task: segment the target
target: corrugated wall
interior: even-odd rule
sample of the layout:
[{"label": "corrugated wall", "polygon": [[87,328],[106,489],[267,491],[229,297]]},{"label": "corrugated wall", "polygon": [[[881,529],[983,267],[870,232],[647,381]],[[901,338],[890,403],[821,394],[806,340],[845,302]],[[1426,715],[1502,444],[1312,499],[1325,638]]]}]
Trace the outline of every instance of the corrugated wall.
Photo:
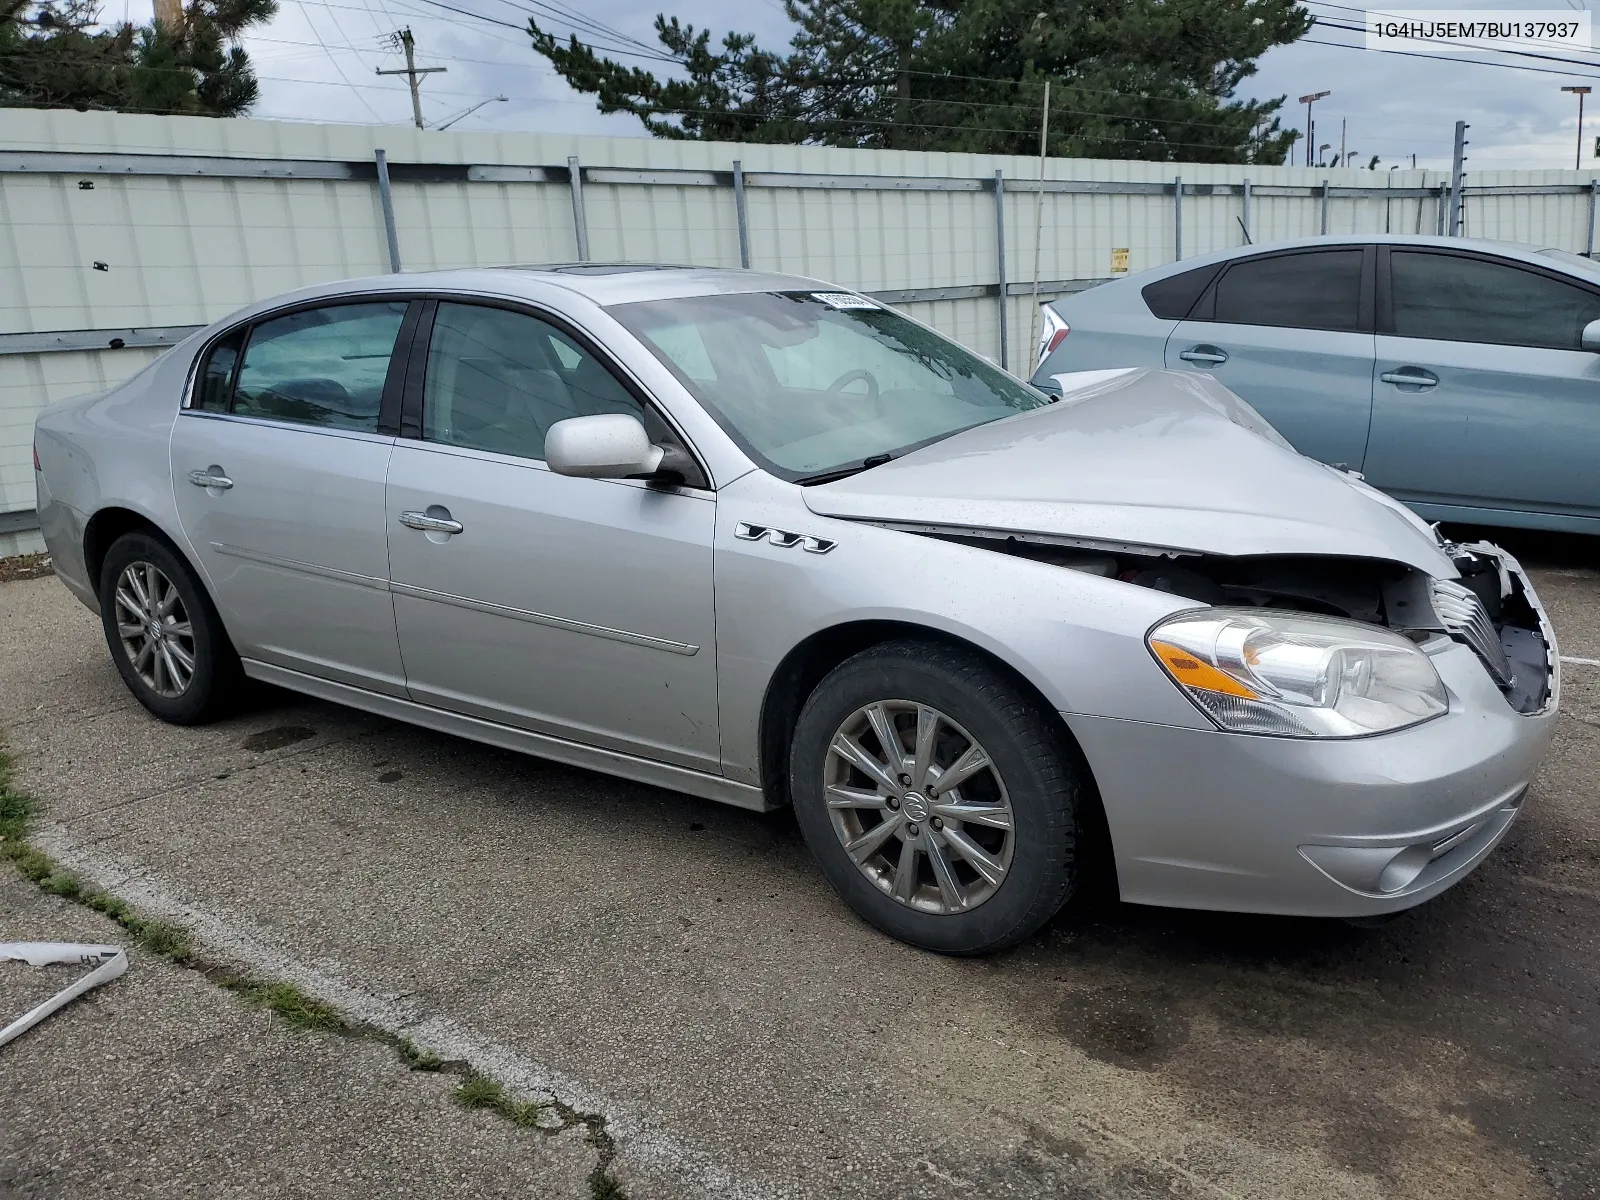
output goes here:
[{"label": "corrugated wall", "polygon": [[[1126,248],[1132,272],[1171,261],[1179,249],[1172,181],[1181,176],[1183,256],[1244,243],[1242,183],[1251,181],[1249,228],[1256,243],[1319,232],[1325,203],[1311,188],[1439,189],[1439,173],[1050,160],[1045,177],[1124,189],[1040,194],[1023,189],[1039,178],[1039,162],[1029,158],[490,133],[6,110],[0,141],[0,351],[12,335],[182,327],[207,323],[249,302],[306,284],[385,272],[388,261],[379,192],[370,178],[220,178],[197,174],[110,173],[93,155],[187,156],[368,164],[381,146],[394,166],[393,204],[405,269],[573,260],[579,252],[566,164],[575,156],[583,168],[700,172],[617,183],[585,177],[584,204],[590,258],[739,266],[738,216],[730,174],[736,159],[753,178],[746,190],[751,266],[813,275],[870,292],[983,289],[961,298],[897,298],[906,310],[995,359],[1001,354],[994,171],[1003,171],[1010,366],[1021,369],[1028,358],[1035,262],[1047,296],[1110,274],[1113,248]],[[158,350],[111,349],[0,354],[0,513],[34,505],[28,448],[33,417],[49,401],[110,385],[140,369]],[[1589,235],[1589,178],[1574,172],[1474,174],[1473,188],[1546,186],[1564,191],[1542,195],[1466,194],[1467,233],[1584,251]],[[1440,209],[1438,195],[1354,196],[1333,192],[1326,201],[1328,232],[1434,232]],[[407,180],[408,163],[554,168],[551,181]],[[783,187],[777,175],[880,177],[875,186]],[[20,546],[0,515],[0,552]],[[72,166],[30,155],[90,155]]]}]

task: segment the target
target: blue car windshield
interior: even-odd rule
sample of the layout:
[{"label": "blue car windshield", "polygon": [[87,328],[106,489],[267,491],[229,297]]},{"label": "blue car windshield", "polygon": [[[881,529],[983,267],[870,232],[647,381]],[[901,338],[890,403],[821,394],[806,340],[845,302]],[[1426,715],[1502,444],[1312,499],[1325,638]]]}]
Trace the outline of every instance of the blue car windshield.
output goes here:
[{"label": "blue car windshield", "polygon": [[953,342],[872,301],[852,294],[818,291],[695,296],[612,306],[607,310],[644,342],[741,446],[769,471],[792,482],[816,482],[868,466],[966,429],[1046,405],[1051,399]]}]

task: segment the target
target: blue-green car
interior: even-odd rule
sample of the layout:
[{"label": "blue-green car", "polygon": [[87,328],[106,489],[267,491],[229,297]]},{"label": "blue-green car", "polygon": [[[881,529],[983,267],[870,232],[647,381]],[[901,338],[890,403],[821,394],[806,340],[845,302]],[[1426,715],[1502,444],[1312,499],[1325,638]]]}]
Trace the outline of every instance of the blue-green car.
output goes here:
[{"label": "blue-green car", "polygon": [[1356,472],[1430,519],[1600,534],[1600,265],[1566,252],[1459,238],[1350,235],[1241,247],[1187,260],[1090,289],[1045,306],[1034,384],[1053,391],[1058,373],[1118,367],[1154,367],[1210,373],[1259,411],[1302,453]]}]

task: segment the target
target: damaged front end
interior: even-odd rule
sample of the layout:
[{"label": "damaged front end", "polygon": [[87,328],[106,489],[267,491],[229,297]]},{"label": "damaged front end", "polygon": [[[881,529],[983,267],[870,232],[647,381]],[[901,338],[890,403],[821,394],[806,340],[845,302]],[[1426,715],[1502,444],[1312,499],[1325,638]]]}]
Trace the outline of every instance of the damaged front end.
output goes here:
[{"label": "damaged front end", "polygon": [[1558,655],[1552,628],[1524,572],[1513,556],[1485,541],[1465,546],[1440,539],[1440,547],[1457,568],[1458,579],[1438,578],[1407,564],[1372,559],[1309,555],[1225,555],[1085,542],[1080,539],[980,530],[950,531],[899,526],[907,531],[1126,582],[1220,607],[1289,611],[1349,619],[1390,629],[1424,645],[1432,638],[1446,637],[1470,647],[1514,711],[1531,716],[1545,711],[1554,703],[1558,684]]}]

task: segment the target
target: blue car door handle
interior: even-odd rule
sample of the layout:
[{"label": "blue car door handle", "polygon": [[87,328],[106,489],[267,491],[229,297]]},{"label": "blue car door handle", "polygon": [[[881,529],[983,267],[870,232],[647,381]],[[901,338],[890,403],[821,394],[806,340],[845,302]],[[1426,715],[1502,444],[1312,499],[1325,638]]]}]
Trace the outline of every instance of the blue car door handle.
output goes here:
[{"label": "blue car door handle", "polygon": [[1228,360],[1227,353],[1214,346],[1201,344],[1194,346],[1180,353],[1177,357],[1188,362],[1206,365],[1220,365]]},{"label": "blue car door handle", "polygon": [[1431,388],[1439,382],[1438,377],[1430,372],[1417,367],[1408,367],[1393,371],[1382,372],[1380,379],[1384,382],[1399,386],[1421,389]]}]

